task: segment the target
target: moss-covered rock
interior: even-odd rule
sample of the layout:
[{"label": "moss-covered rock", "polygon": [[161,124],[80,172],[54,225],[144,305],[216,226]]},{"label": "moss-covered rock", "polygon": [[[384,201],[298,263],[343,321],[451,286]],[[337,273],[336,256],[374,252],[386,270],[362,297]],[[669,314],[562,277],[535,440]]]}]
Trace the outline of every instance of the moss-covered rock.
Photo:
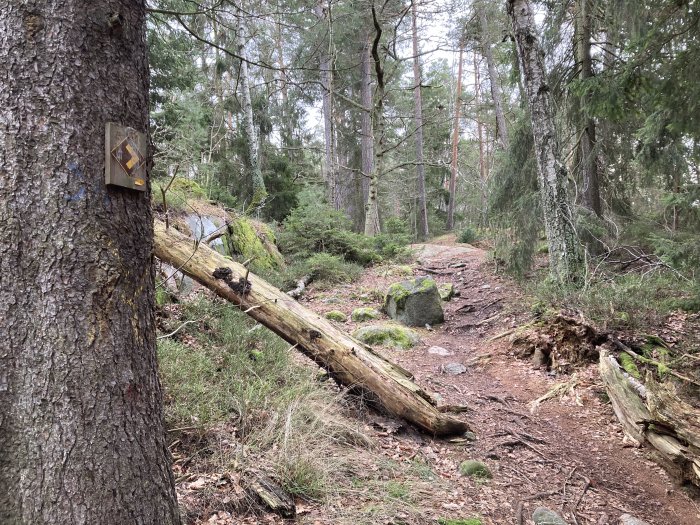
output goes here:
[{"label": "moss-covered rock", "polygon": [[412,330],[398,325],[390,324],[384,324],[382,325],[368,326],[357,329],[353,332],[353,336],[362,342],[371,345],[378,345],[402,348],[406,349],[412,347],[420,342],[418,335]]},{"label": "moss-covered rock", "polygon": [[427,276],[392,284],[389,288],[385,297],[383,309],[390,317],[408,326],[423,326],[427,324],[433,325],[444,321],[444,314],[442,308],[440,295],[435,281]]},{"label": "moss-covered rock", "polygon": [[381,315],[380,312],[373,308],[367,307],[362,307],[354,309],[351,315],[351,319],[356,322],[361,322],[378,319]]},{"label": "moss-covered rock", "polygon": [[284,261],[276,246],[273,232],[267,225],[244,217],[238,217],[230,221],[226,238],[228,255],[235,257],[241,262],[251,260],[251,266],[259,270],[265,270],[280,269],[284,267]]},{"label": "moss-covered rock", "polygon": [[347,321],[347,315],[344,313],[338,310],[332,310],[334,311],[330,311],[325,314],[325,318],[334,321],[343,323]]},{"label": "moss-covered rock", "polygon": [[455,293],[455,288],[453,283],[441,283],[438,287],[438,291],[440,296],[443,301],[449,301],[454,297]]},{"label": "moss-covered rock", "polygon": [[462,475],[465,476],[477,478],[488,479],[493,478],[490,469],[483,463],[479,461],[475,460],[467,460],[460,463],[459,470]]}]

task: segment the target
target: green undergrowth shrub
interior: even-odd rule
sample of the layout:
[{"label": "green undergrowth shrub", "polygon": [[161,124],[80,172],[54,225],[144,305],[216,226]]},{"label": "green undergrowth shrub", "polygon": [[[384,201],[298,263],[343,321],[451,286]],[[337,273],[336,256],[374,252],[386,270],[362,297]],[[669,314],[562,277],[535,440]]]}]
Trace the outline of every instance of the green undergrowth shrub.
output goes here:
[{"label": "green undergrowth shrub", "polygon": [[308,258],[300,260],[292,264],[285,273],[285,285],[292,288],[298,280],[307,275],[311,275],[315,285],[322,288],[336,284],[355,281],[362,274],[362,267],[358,264],[345,261],[342,257],[325,253],[319,253]]},{"label": "green undergrowth shrub", "polygon": [[226,439],[236,441],[236,446],[211,448],[199,468],[230,468],[242,470],[250,466],[272,471],[291,494],[309,499],[322,499],[333,489],[335,472],[341,470],[346,455],[356,445],[368,446],[369,441],[350,421],[338,415],[342,410],[341,397],[316,379],[316,369],[298,364],[292,359],[288,344],[266,329],[251,320],[235,306],[221,301],[202,298],[193,302],[181,305],[181,314],[176,321],[178,326],[186,321],[194,321],[180,330],[176,336],[160,340],[158,346],[159,368],[165,395],[164,411],[168,428],[194,430],[202,436],[217,436],[217,429],[222,429]]},{"label": "green undergrowth shrub", "polygon": [[308,188],[299,194],[299,204],[284,221],[278,235],[278,243],[283,253],[294,260],[306,259],[316,254],[325,253],[342,257],[347,261],[366,266],[387,259],[405,258],[407,254],[407,245],[412,240],[407,227],[400,219],[389,219],[382,234],[370,238],[351,230],[351,222],[343,212],[335,210],[325,202],[321,190]]},{"label": "green undergrowth shrub", "polygon": [[163,199],[162,190],[168,188],[165,195],[168,210],[175,211],[184,210],[187,206],[187,201],[191,199],[207,199],[206,191],[195,181],[188,179],[176,177],[171,184],[169,178],[154,181],[152,191],[152,200],[155,207],[159,209],[163,208]]},{"label": "green undergrowth shrub", "polygon": [[589,319],[610,329],[633,328],[639,329],[659,322],[672,311],[682,307],[685,302],[692,303],[695,292],[687,281],[669,272],[646,276],[633,274],[611,276],[590,282],[587,287],[579,287],[559,284],[547,279],[536,281],[530,285],[530,290],[540,303],[551,306],[556,309],[563,307],[579,310]]},{"label": "green undergrowth shrub", "polygon": [[477,230],[469,226],[462,229],[459,233],[457,238],[458,242],[462,243],[471,244],[479,240],[480,236]]}]

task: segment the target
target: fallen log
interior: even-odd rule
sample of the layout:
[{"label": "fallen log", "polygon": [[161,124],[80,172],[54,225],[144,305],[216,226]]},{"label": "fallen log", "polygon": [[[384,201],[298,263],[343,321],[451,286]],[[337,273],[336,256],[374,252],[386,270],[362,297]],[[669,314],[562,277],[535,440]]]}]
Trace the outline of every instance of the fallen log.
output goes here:
[{"label": "fallen log", "polygon": [[648,443],[655,451],[660,463],[681,482],[689,482],[700,487],[700,450],[697,446],[699,438],[697,433],[700,417],[695,409],[684,403],[667,388],[648,378],[646,386],[647,392],[647,404],[642,400],[634,386],[630,382],[613,356],[606,350],[601,348],[599,366],[600,374],[616,415],[622,426],[625,434],[641,444]]},{"label": "fallen log", "polygon": [[298,299],[303,293],[306,287],[310,284],[313,279],[313,274],[307,274],[297,281],[297,285],[294,289],[287,292],[288,295],[296,299]]},{"label": "fallen log", "polygon": [[246,267],[234,262],[200,243],[196,244],[188,237],[156,220],[154,226],[155,256],[170,264],[222,297],[240,306],[243,311],[293,345],[328,371],[335,380],[362,394],[368,401],[378,404],[392,414],[408,421],[436,436],[448,436],[461,434],[469,430],[467,423],[440,413],[434,400],[414,382],[408,372],[388,361],[369,347],[339,330],[323,317],[305,308],[288,295],[248,271]]}]

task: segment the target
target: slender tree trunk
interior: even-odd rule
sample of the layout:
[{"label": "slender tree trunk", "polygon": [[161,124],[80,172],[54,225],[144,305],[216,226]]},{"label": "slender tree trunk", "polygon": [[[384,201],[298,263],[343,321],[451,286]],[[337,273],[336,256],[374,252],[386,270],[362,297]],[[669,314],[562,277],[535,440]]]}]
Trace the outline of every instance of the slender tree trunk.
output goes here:
[{"label": "slender tree trunk", "polygon": [[454,216],[456,196],[456,185],[458,173],[458,149],[460,134],[460,120],[463,60],[464,42],[460,40],[460,46],[458,62],[458,69],[454,115],[454,122],[452,144],[451,175],[449,185],[449,201],[447,213],[447,220],[446,227],[448,231],[454,229]]},{"label": "slender tree trunk", "polygon": [[[361,154],[362,176],[362,202],[368,202],[370,177],[373,170],[373,164],[374,156],[373,143],[372,114],[370,110],[363,110],[361,116]],[[361,69],[361,103],[364,108],[372,108],[372,96],[371,57],[372,38],[369,33],[366,38],[364,47],[362,52]],[[363,224],[364,222],[364,212],[363,214]]]},{"label": "slender tree trunk", "polygon": [[[579,143],[579,163],[582,175],[584,204],[598,216],[602,216],[602,210],[599,187],[597,156],[594,150],[596,141],[596,125],[594,120],[585,116],[585,106],[588,101],[584,96],[578,102],[578,112],[579,128],[581,132]],[[593,69],[591,53],[591,25],[590,0],[576,0],[576,43],[575,47],[578,65],[580,69],[579,77],[583,82],[593,77]]]},{"label": "slender tree trunk", "polygon": [[486,59],[489,76],[490,89],[496,116],[498,140],[500,146],[504,151],[508,146],[508,135],[506,121],[503,108],[503,103],[500,82],[496,68],[490,41],[490,33],[488,27],[488,22],[484,7],[481,5],[478,12],[480,21],[482,49],[483,55]]},{"label": "slender tree trunk", "polygon": [[379,181],[384,171],[385,120],[384,113],[385,82],[384,75],[384,70],[379,50],[382,32],[374,4],[371,9],[375,31],[371,49],[371,55],[375,70],[377,85],[375,99],[372,112],[374,161],[369,183],[368,199],[365,208],[365,235],[372,236],[379,234],[380,230],[378,192]]},{"label": "slender tree trunk", "polygon": [[484,131],[484,126],[481,120],[480,112],[481,102],[481,90],[480,67],[477,53],[474,51],[473,59],[474,69],[475,95],[475,104],[477,109],[475,113],[476,117],[478,146],[479,152],[479,176],[481,191],[481,200],[480,221],[485,227],[486,207],[487,200],[486,195],[486,174],[487,170],[486,161]]},{"label": "slender tree trunk", "polygon": [[240,61],[239,84],[242,100],[242,106],[244,121],[243,131],[246,145],[249,174],[252,193],[250,207],[254,208],[263,204],[267,194],[260,164],[259,141],[253,117],[253,108],[248,67],[246,60],[245,41],[243,33],[242,14],[240,14],[236,35],[236,41],[239,54],[244,59]]},{"label": "slender tree trunk", "polygon": [[413,65],[414,87],[414,104],[416,135],[416,172],[417,210],[417,236],[419,240],[425,240],[429,234],[426,197],[425,180],[425,171],[423,149],[423,128],[422,105],[421,88],[422,80],[418,41],[417,18],[417,8],[416,4],[417,0],[412,0],[412,30],[413,52],[414,56]]},{"label": "slender tree trunk", "polygon": [[529,0],[507,0],[508,13],[511,18],[531,116],[545,226],[549,247],[550,271],[556,280],[563,282],[575,280],[580,270],[581,260],[573,219],[572,205],[566,192],[567,172],[561,161],[552,114],[549,87],[546,82],[542,53],[540,49]]},{"label": "slender tree trunk", "polygon": [[141,132],[148,132],[148,72],[145,31],[145,2],[129,0],[0,2],[0,196],[0,523],[8,525],[99,524],[180,524],[161,410],[161,391],[157,375],[154,311],[153,230],[149,193],[105,185],[105,123],[117,122]]},{"label": "slender tree trunk", "polygon": [[334,158],[334,134],[332,112],[332,59],[330,50],[332,34],[330,30],[331,26],[328,10],[324,0],[320,0],[315,9],[318,20],[327,24],[329,29],[327,36],[327,45],[322,46],[320,61],[320,71],[322,94],[322,110],[324,126],[324,149],[325,154],[324,173],[329,203],[337,209],[337,201],[336,174]]}]

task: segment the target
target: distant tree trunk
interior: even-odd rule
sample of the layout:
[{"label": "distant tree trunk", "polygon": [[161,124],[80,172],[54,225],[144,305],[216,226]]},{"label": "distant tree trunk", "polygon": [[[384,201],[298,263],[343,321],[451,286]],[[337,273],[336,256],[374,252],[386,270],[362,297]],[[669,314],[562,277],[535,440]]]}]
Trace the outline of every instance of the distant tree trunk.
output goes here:
[{"label": "distant tree trunk", "polygon": [[506,122],[503,107],[502,95],[500,82],[496,68],[490,41],[490,34],[485,10],[482,5],[478,11],[480,22],[482,49],[483,55],[486,59],[489,75],[490,89],[496,116],[498,138],[500,147],[505,150],[508,146],[508,135]]},{"label": "distant tree trunk", "polygon": [[[331,35],[329,30],[327,45],[322,45],[319,67],[320,71],[322,94],[322,108],[324,127],[324,174],[329,202],[334,208],[338,209],[335,166],[334,157],[334,134],[332,114],[332,59],[330,51]],[[330,23],[328,9],[324,0],[320,0],[315,9],[318,20],[328,24],[330,29]]]},{"label": "distant tree trunk", "polygon": [[157,374],[154,310],[153,229],[149,193],[105,185],[105,123],[117,122],[141,132],[148,132],[148,81],[145,0],[66,0],[59,2],[0,2],[0,199],[0,523],[9,525],[96,524],[180,524],[161,408],[161,391]]},{"label": "distant tree trunk", "polygon": [[417,202],[418,206],[417,213],[417,236],[419,240],[425,240],[429,234],[427,211],[425,181],[425,171],[423,149],[423,127],[422,106],[421,87],[422,81],[419,54],[417,23],[417,13],[416,0],[412,0],[412,31],[413,51],[414,57],[413,64],[414,86],[414,104],[416,135],[416,180]]},{"label": "distant tree trunk", "polygon": [[374,157],[373,144],[372,114],[370,109],[372,105],[371,54],[372,40],[371,35],[367,35],[362,53],[361,68],[361,103],[363,107],[368,109],[362,111],[361,118],[361,154],[362,176],[362,189],[363,197],[362,202],[368,202],[370,176],[373,170],[373,161]]},{"label": "distant tree trunk", "polygon": [[242,100],[242,106],[244,121],[243,132],[245,141],[250,181],[252,192],[250,207],[254,208],[263,204],[267,195],[261,168],[259,150],[259,141],[254,121],[248,66],[246,59],[245,43],[242,20],[244,14],[240,14],[239,21],[236,32],[236,38],[238,53],[244,58],[240,61],[239,84]]},{"label": "distant tree trunk", "polygon": [[487,172],[484,133],[484,126],[481,120],[480,111],[481,100],[480,67],[476,51],[474,51],[473,61],[474,65],[475,97],[475,102],[477,109],[476,113],[477,135],[479,155],[479,178],[481,186],[481,208],[480,212],[482,226],[486,225],[487,204],[486,187]]},{"label": "distant tree trunk", "polygon": [[512,21],[520,64],[529,104],[535,146],[544,219],[549,248],[550,270],[556,280],[563,282],[575,280],[580,270],[580,254],[573,222],[572,205],[566,193],[567,171],[561,161],[552,114],[549,87],[546,82],[542,56],[535,28],[533,14],[528,0],[507,0],[507,9]]},{"label": "distant tree trunk", "polygon": [[461,102],[462,80],[464,42],[460,40],[460,46],[458,62],[458,69],[454,115],[454,122],[452,144],[451,173],[449,188],[449,201],[447,213],[447,220],[446,227],[448,231],[454,229],[454,216],[456,196],[456,185],[458,173],[458,149],[460,134],[460,116]]},{"label": "distant tree trunk", "polygon": [[[577,102],[578,126],[581,132],[578,147],[578,158],[582,176],[584,205],[598,216],[602,216],[602,209],[600,195],[597,156],[594,151],[596,139],[596,125],[594,120],[585,116],[585,106],[588,101],[583,97]],[[591,51],[591,25],[590,0],[576,0],[575,46],[577,63],[580,69],[579,78],[584,81],[593,77],[593,69]]]},{"label": "distant tree trunk", "polygon": [[374,160],[369,182],[368,198],[365,207],[365,226],[364,233],[368,236],[374,236],[380,233],[378,193],[379,180],[384,170],[385,121],[384,112],[385,83],[383,66],[379,52],[382,30],[373,4],[371,8],[375,32],[371,49],[371,54],[375,70],[377,85],[374,103],[372,110]]}]

